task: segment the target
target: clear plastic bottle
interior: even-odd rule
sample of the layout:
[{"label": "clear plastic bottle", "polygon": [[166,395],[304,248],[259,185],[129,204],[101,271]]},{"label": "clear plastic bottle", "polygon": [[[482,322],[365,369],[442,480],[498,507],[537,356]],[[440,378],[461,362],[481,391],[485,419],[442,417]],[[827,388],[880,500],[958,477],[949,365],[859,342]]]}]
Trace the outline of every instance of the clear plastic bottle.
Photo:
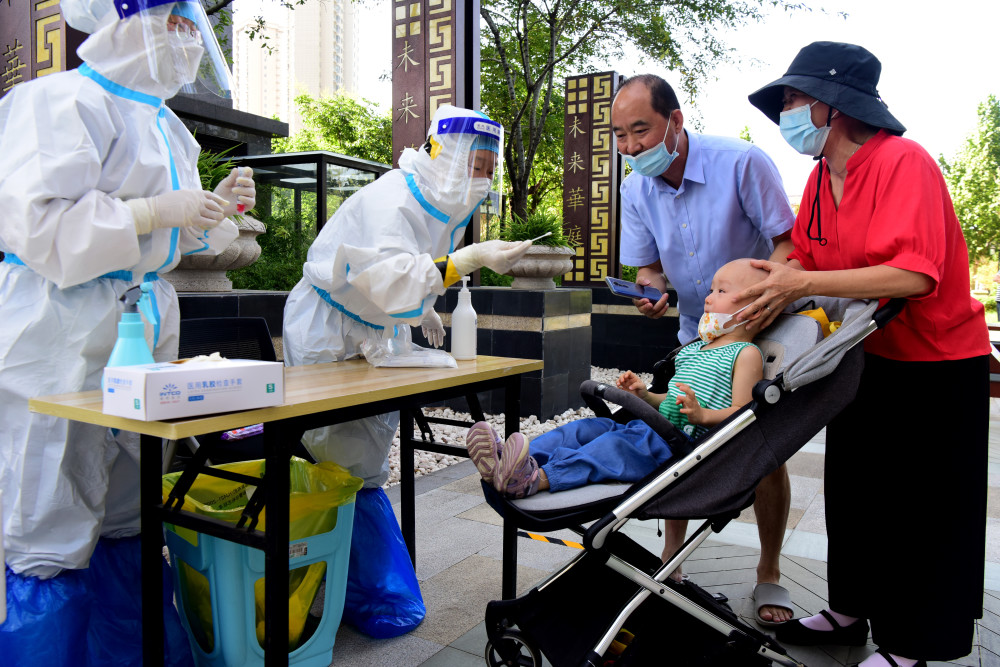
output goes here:
[{"label": "clear plastic bottle", "polygon": [[476,358],[477,337],[477,316],[471,301],[471,293],[467,287],[468,275],[462,278],[463,286],[458,295],[458,302],[451,319],[451,354],[457,360],[467,360]]}]

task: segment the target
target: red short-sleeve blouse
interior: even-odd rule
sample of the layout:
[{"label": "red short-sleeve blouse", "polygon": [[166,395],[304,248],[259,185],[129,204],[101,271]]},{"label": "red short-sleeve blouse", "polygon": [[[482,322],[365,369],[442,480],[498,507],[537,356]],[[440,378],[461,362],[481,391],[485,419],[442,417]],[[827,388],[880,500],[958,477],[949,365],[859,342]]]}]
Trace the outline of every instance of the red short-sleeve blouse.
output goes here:
[{"label": "red short-sleeve blouse", "polygon": [[[937,164],[918,143],[882,131],[869,140],[848,160],[844,194],[838,208],[834,202],[829,179],[824,173],[819,196],[820,235],[827,240],[826,246],[806,237],[815,191],[816,173],[814,169],[805,189],[792,237],[796,249],[789,257],[799,260],[805,270],[834,270],[886,265],[925,274],[934,281],[934,287],[927,295],[911,298],[897,319],[865,340],[866,351],[891,359],[907,361],[931,361],[961,359],[990,353],[983,305],[970,295],[968,250],[943,177]],[[815,219],[811,235],[818,235]]]}]

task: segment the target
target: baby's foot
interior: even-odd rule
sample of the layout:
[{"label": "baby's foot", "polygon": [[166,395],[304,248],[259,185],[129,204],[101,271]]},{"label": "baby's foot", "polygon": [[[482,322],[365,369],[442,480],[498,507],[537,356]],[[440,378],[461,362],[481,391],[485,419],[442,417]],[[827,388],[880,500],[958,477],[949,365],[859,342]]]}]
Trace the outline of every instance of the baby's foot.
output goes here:
[{"label": "baby's foot", "polygon": [[467,450],[469,455],[483,479],[489,484],[493,484],[495,471],[498,465],[500,452],[503,443],[496,431],[488,423],[480,421],[474,424],[467,433],[466,438]]},{"label": "baby's foot", "polygon": [[513,433],[502,445],[499,463],[494,476],[494,488],[508,497],[521,498],[537,493],[539,484],[539,468],[535,459],[529,455],[529,443],[521,433]]}]

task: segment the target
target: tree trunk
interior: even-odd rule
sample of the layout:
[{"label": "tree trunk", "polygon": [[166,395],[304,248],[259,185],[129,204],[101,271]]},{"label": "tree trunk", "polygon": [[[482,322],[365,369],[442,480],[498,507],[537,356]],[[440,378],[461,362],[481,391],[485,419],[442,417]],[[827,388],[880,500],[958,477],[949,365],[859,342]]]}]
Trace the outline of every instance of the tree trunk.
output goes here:
[{"label": "tree trunk", "polygon": [[[520,219],[526,219],[528,212],[528,191],[527,184],[519,179],[518,181],[511,180],[510,210],[513,216]],[[525,177],[524,181],[528,180]]]}]

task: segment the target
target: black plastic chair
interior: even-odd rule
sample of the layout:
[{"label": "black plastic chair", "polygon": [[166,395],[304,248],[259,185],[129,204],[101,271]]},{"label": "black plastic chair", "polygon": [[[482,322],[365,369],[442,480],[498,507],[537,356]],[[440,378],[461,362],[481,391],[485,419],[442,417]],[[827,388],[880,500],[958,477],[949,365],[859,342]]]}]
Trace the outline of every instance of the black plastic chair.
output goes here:
[{"label": "black plastic chair", "polygon": [[[261,317],[219,317],[207,318],[182,319],[179,328],[179,350],[178,357],[182,359],[219,352],[223,357],[235,359],[251,359],[263,361],[277,361],[274,345],[265,319]],[[216,464],[264,458],[263,437],[258,435],[238,440],[224,440],[221,431],[185,440],[180,443],[174,442],[164,452],[164,473],[169,472],[183,467],[196,449],[203,445],[210,445],[210,463]],[[297,443],[293,455],[314,462],[301,443]]]},{"label": "black plastic chair", "polygon": [[218,352],[224,357],[268,361],[276,361],[276,355],[272,339],[265,319],[261,317],[221,317],[211,318],[181,319],[179,341],[179,358],[183,359],[203,354]]}]

